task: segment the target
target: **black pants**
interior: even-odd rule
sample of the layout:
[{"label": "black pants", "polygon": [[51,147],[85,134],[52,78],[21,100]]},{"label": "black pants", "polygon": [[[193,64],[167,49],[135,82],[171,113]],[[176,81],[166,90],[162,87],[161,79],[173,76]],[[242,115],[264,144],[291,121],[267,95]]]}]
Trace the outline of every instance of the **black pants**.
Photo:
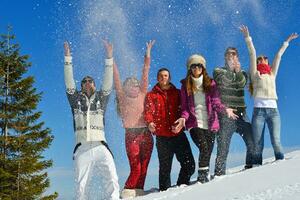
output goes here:
[{"label": "black pants", "polygon": [[177,182],[177,185],[186,184],[188,185],[191,177],[195,170],[195,162],[192,153],[191,148],[185,133],[181,133],[177,136],[172,137],[168,137],[156,136],[156,143],[159,161],[159,187],[160,191],[168,189],[171,185],[171,180],[170,176],[172,164],[173,157],[175,153],[175,155],[181,166],[181,167]]},{"label": "black pants", "polygon": [[199,164],[199,170],[203,169],[204,168],[209,169],[210,160],[214,145],[215,137],[215,133],[204,129],[196,128],[192,128],[190,131],[192,140],[198,148],[200,153],[198,162]]}]

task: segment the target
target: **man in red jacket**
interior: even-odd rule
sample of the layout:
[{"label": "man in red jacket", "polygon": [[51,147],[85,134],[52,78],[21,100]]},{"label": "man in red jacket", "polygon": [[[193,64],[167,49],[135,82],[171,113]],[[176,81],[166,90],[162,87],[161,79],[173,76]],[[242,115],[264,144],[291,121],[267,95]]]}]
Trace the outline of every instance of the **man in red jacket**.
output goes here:
[{"label": "man in red jacket", "polygon": [[161,68],[157,74],[157,80],[158,82],[151,91],[146,96],[144,117],[149,129],[156,137],[156,144],[159,161],[159,189],[162,191],[168,189],[171,185],[170,173],[171,173],[172,162],[174,154],[175,154],[178,161],[180,162],[181,168],[177,182],[177,185],[185,184],[188,185],[192,174],[194,173],[195,168],[195,164],[190,145],[186,136],[182,129],[182,127],[176,124],[176,120],[180,118],[180,92],[170,81],[170,74],[169,70],[165,68]]}]

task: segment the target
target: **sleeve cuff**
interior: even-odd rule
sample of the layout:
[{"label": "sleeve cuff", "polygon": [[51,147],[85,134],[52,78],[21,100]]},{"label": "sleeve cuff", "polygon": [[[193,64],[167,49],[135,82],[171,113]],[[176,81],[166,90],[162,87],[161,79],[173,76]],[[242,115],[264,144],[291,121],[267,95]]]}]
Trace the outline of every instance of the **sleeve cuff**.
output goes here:
[{"label": "sleeve cuff", "polygon": [[187,117],[185,115],[181,115],[181,118],[185,119],[185,121],[187,121]]},{"label": "sleeve cuff", "polygon": [[109,58],[111,59],[105,59],[105,63],[106,67],[108,65],[113,65],[113,58]]},{"label": "sleeve cuff", "polygon": [[286,41],[282,44],[285,46],[288,46],[289,44],[290,43]]},{"label": "sleeve cuff", "polygon": [[64,57],[65,63],[72,63],[72,56],[66,56]]}]

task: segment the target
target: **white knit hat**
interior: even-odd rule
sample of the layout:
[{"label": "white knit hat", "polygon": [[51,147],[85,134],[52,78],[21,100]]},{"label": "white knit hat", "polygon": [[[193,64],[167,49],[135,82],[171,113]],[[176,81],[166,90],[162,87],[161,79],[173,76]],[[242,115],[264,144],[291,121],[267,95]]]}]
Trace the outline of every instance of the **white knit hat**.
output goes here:
[{"label": "white knit hat", "polygon": [[198,54],[194,54],[188,58],[187,63],[187,69],[189,70],[191,65],[194,64],[196,64],[201,63],[205,69],[206,67],[206,61],[204,57],[202,55]]}]

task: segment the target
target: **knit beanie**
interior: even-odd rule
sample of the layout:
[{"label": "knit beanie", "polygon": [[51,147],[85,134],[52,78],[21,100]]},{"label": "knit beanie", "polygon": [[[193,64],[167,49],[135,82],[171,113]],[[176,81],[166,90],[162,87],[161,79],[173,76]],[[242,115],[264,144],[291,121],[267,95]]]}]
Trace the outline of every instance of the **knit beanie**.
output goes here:
[{"label": "knit beanie", "polygon": [[206,61],[204,57],[202,55],[198,54],[194,54],[188,58],[187,63],[187,69],[190,70],[190,66],[193,64],[198,64],[198,63],[202,64],[205,69],[206,67]]}]

